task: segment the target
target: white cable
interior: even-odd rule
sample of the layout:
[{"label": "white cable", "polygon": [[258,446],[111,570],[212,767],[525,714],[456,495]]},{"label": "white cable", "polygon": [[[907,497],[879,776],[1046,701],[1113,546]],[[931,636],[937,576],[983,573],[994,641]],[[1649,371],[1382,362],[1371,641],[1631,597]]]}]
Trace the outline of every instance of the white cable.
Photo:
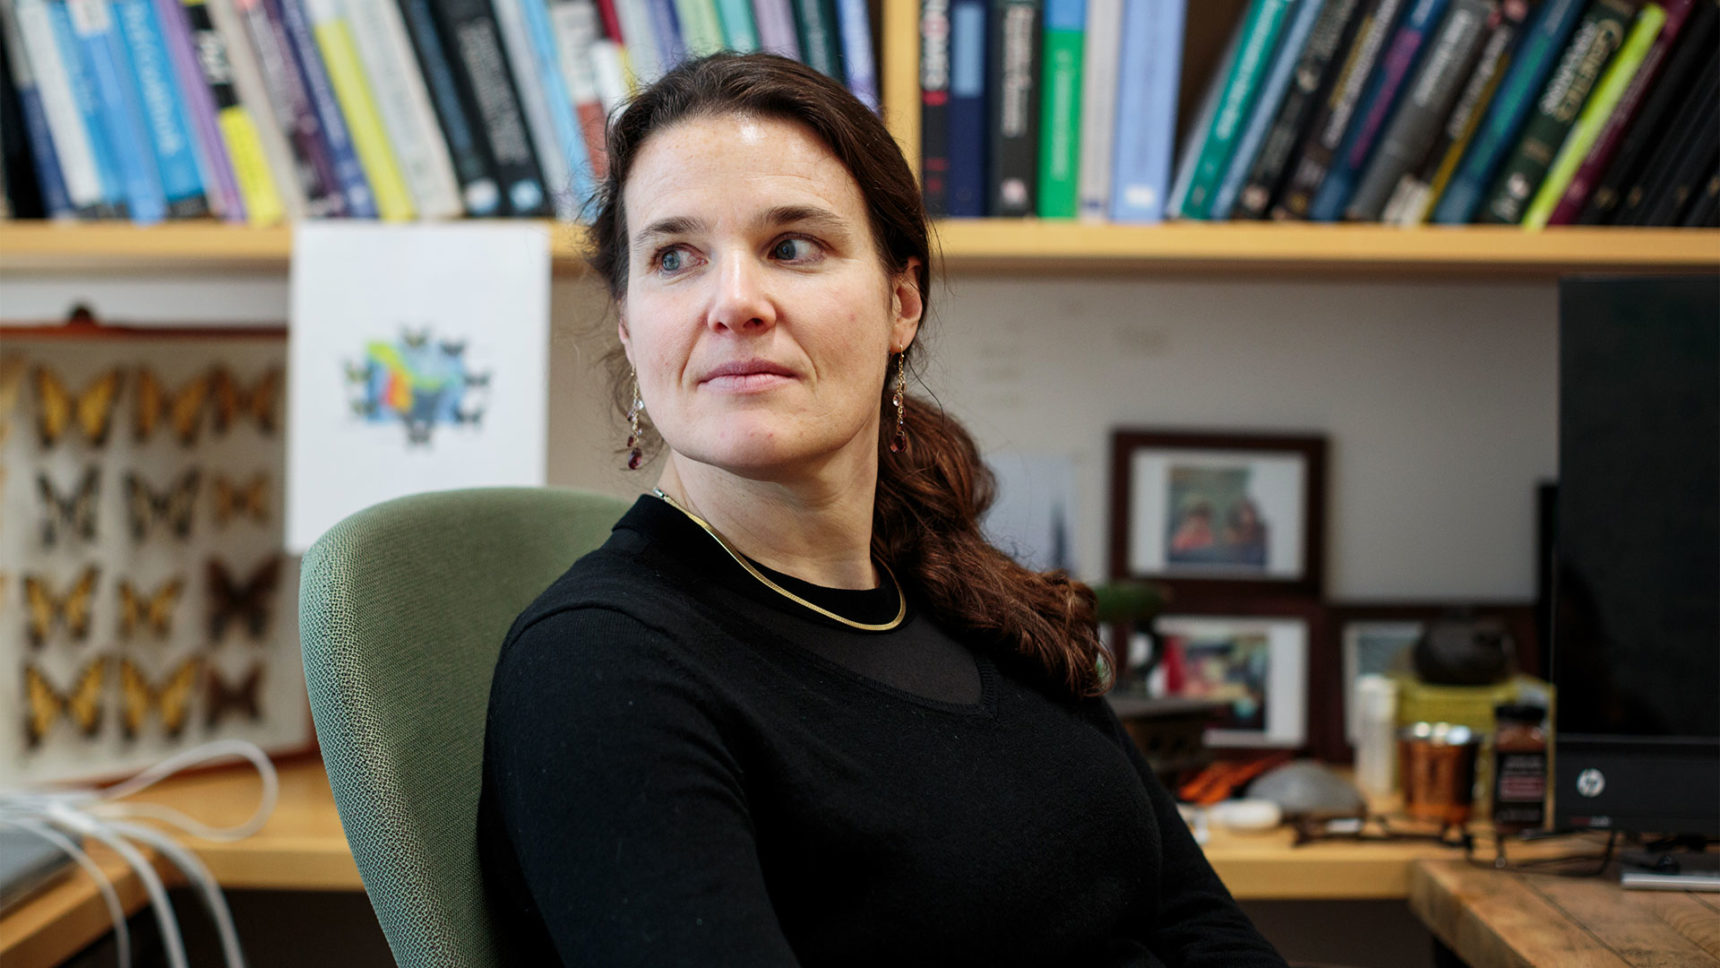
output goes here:
[{"label": "white cable", "polygon": [[130,968],[131,952],[129,930],[124,911],[117,894],[109,880],[98,865],[73,841],[53,827],[33,819],[0,815],[0,825],[9,825],[32,834],[54,846],[72,858],[95,882],[105,903],[115,931],[120,968]]}]

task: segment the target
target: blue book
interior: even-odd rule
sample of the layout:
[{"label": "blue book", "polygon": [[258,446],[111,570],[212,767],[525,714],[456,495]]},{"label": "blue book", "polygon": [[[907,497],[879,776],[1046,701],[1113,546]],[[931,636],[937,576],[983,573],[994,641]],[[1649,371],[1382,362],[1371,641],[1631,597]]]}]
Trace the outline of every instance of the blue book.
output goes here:
[{"label": "blue book", "polygon": [[1486,114],[1429,218],[1436,224],[1467,224],[1482,203],[1505,154],[1513,148],[1520,129],[1532,111],[1549,74],[1561,54],[1586,7],[1584,0],[1545,0],[1535,15],[1533,26],[1524,33]]},{"label": "blue book", "polygon": [[101,116],[101,126],[107,133],[130,219],[138,224],[153,224],[167,217],[167,201],[123,44],[105,0],[74,0],[67,4]]},{"label": "blue book", "polygon": [[872,51],[872,33],[868,0],[838,0],[839,35],[841,40],[843,68],[848,89],[875,113],[879,113],[880,105],[876,67]]},{"label": "blue book", "polygon": [[986,90],[987,18],[987,0],[953,0],[950,10],[951,26],[950,59],[948,214],[952,217],[985,217],[988,195],[988,118]]},{"label": "blue book", "polygon": [[375,198],[363,169],[325,67],[322,62],[308,18],[300,0],[262,0],[271,19],[277,19],[284,29],[294,62],[305,82],[306,89],[332,161],[336,179],[347,202],[349,216],[357,218],[377,218],[379,214]]},{"label": "blue book", "polygon": [[596,186],[595,177],[574,106],[559,65],[559,56],[547,7],[541,0],[511,0],[520,4],[536,61],[534,65],[521,65],[516,77],[518,83],[536,83],[541,87],[546,99],[557,144],[568,160],[571,175],[573,199],[559,199],[556,203],[558,214],[569,220],[577,220],[585,205],[594,195]]},{"label": "blue book", "polygon": [[651,32],[656,43],[660,67],[665,72],[677,65],[687,56],[681,36],[678,17],[675,11],[673,0],[644,0],[651,24]]},{"label": "blue book", "polygon": [[41,102],[40,93],[26,53],[22,48],[14,20],[6,18],[0,38],[6,66],[18,96],[24,131],[46,215],[50,218],[70,218],[76,215],[55,151],[53,140]]},{"label": "blue book", "polygon": [[139,93],[145,124],[172,217],[193,217],[207,214],[209,210],[196,154],[196,145],[185,106],[187,102],[179,90],[166,42],[152,0],[113,0],[113,14],[121,37],[129,53],[134,89]]},{"label": "blue book", "polygon": [[1176,131],[1177,100],[1187,0],[1132,0],[1125,5],[1118,72],[1116,112],[1109,218],[1118,223],[1158,223],[1165,217]]},{"label": "blue book", "polygon": [[1207,217],[1213,220],[1228,219],[1285,96],[1304,48],[1325,5],[1325,0],[1303,0],[1284,29],[1250,116],[1239,137],[1227,168],[1213,197]]},{"label": "blue book", "polygon": [[95,90],[95,82],[86,63],[82,44],[73,27],[68,6],[63,2],[53,2],[46,5],[60,58],[90,153],[99,186],[100,202],[79,207],[78,216],[84,218],[124,218],[126,214],[124,182],[111,138],[102,119],[100,103]]},{"label": "blue book", "polygon": [[1330,168],[1309,209],[1309,221],[1330,222],[1339,220],[1391,115],[1447,5],[1448,0],[1416,0],[1395,32],[1372,77]]}]

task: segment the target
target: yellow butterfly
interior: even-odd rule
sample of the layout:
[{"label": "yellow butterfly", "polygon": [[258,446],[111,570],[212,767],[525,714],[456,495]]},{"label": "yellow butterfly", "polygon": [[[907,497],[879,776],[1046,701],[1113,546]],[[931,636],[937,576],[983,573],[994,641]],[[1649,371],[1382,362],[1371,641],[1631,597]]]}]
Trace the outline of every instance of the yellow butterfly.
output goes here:
[{"label": "yellow butterfly", "polygon": [[92,565],[87,567],[72,588],[63,595],[57,595],[49,589],[44,580],[35,575],[25,575],[24,582],[29,611],[27,631],[32,645],[39,648],[45,643],[57,622],[64,624],[73,638],[82,641],[87,637],[90,628],[94,596],[100,569]]},{"label": "yellow butterfly", "polygon": [[27,369],[25,357],[19,353],[0,353],[0,446],[3,446],[9,437],[11,426],[11,416],[15,408],[23,386],[23,378]]},{"label": "yellow butterfly", "polygon": [[99,729],[103,710],[101,703],[107,658],[96,658],[76,678],[71,688],[63,694],[54,688],[36,666],[27,664],[24,669],[27,710],[25,721],[27,744],[32,749],[38,746],[61,714],[65,713],[86,737],[93,737]]},{"label": "yellow butterfly", "polygon": [[281,368],[275,367],[266,372],[249,391],[239,385],[235,376],[226,367],[216,368],[211,380],[215,404],[214,427],[218,433],[225,434],[237,417],[248,415],[255,419],[260,431],[267,434],[273,434],[278,424],[278,412],[283,374]]},{"label": "yellow butterfly", "polygon": [[257,473],[248,484],[240,485],[218,472],[214,477],[214,513],[217,526],[224,528],[233,516],[249,517],[259,522],[266,521],[268,510],[269,479],[267,473]]},{"label": "yellow butterfly", "polygon": [[176,392],[168,391],[149,368],[140,368],[137,381],[134,421],[134,438],[139,441],[147,441],[161,423],[164,415],[168,417],[174,434],[183,446],[194,444],[201,428],[203,415],[211,386],[211,378],[208,372],[187,382]]},{"label": "yellow butterfly", "polygon": [[134,473],[127,472],[124,480],[129,523],[134,541],[141,542],[146,538],[152,525],[158,521],[165,523],[180,540],[188,539],[191,530],[196,497],[201,478],[198,468],[191,468],[165,490],[158,493]]},{"label": "yellow butterfly", "polygon": [[150,595],[143,595],[127,580],[119,580],[119,593],[121,610],[119,632],[121,639],[131,639],[140,626],[147,626],[156,639],[164,638],[170,633],[172,614],[185,585],[183,578],[175,577],[159,587]]},{"label": "yellow butterfly", "polygon": [[74,422],[92,444],[99,446],[104,444],[112,424],[112,417],[123,381],[123,373],[116,368],[97,378],[75,396],[70,392],[55,373],[39,364],[34,371],[38,403],[38,432],[43,448],[54,446]]},{"label": "yellow butterfly", "polygon": [[122,715],[121,721],[123,733],[128,740],[133,738],[139,733],[151,706],[156,708],[168,736],[175,737],[184,729],[201,667],[201,661],[195,657],[184,661],[158,685],[152,685],[130,659],[121,659]]}]

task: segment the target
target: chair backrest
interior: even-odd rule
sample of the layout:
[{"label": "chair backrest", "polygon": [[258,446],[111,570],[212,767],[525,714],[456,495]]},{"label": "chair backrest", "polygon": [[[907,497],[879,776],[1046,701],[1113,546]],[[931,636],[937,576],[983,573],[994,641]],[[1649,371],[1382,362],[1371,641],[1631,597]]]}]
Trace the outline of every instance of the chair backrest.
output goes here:
[{"label": "chair backrest", "polygon": [[475,835],[488,693],[500,646],[514,618],[576,559],[603,542],[627,501],[568,489],[488,488],[416,495],[379,504],[341,521],[310,548],[301,568],[300,628],[311,707],[333,794],[369,897],[397,962],[403,966],[484,966],[504,963],[484,902]]}]

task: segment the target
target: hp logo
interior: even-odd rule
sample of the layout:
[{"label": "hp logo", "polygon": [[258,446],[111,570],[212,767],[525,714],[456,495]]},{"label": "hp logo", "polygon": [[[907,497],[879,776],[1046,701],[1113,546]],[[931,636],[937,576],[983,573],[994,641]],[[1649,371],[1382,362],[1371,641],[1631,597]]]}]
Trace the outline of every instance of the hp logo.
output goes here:
[{"label": "hp logo", "polygon": [[1598,796],[1605,790],[1606,780],[1604,775],[1599,769],[1589,768],[1582,771],[1576,779],[1576,788],[1578,793],[1585,798],[1593,798]]}]

